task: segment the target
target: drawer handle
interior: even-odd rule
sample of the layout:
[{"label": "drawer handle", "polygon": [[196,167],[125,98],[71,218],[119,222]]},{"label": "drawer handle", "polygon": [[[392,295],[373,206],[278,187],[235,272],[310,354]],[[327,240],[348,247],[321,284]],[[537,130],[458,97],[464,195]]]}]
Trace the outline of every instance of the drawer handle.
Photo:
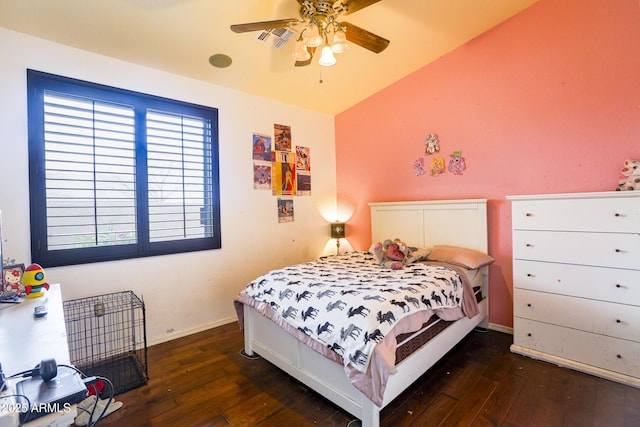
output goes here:
[{"label": "drawer handle", "polygon": [[531,303],[527,303],[527,307],[532,307],[532,304]]},{"label": "drawer handle", "polygon": [[531,213],[527,212],[525,215],[525,216],[530,217],[534,216],[533,215],[533,213]]},{"label": "drawer handle", "polygon": [[619,319],[616,319],[616,323],[620,324],[621,323],[623,322]]},{"label": "drawer handle", "polygon": [[524,246],[529,247],[533,247],[533,244],[528,243]]},{"label": "drawer handle", "polygon": [[615,249],[616,254],[617,253],[621,253],[625,251],[621,249],[620,249]]},{"label": "drawer handle", "polygon": [[621,288],[624,287],[620,284],[616,284],[615,287],[617,288]]},{"label": "drawer handle", "polygon": [[530,337],[533,335],[531,333],[527,333],[527,336]]},{"label": "drawer handle", "polygon": [[530,273],[529,274],[528,272],[527,277],[535,277],[535,275]]},{"label": "drawer handle", "polygon": [[626,215],[619,213],[615,213],[614,216],[617,217],[622,217]]},{"label": "drawer handle", "polygon": [[621,354],[617,354],[616,356],[618,359],[622,359],[622,355]]}]

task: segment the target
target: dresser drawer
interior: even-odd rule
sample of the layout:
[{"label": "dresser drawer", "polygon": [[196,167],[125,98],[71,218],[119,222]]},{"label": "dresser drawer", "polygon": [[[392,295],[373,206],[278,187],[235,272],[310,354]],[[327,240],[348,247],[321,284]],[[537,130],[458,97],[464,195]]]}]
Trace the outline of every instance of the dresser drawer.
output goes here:
[{"label": "dresser drawer", "polygon": [[590,333],[521,318],[514,318],[514,344],[548,354],[634,377],[640,377],[640,344],[625,340]]},{"label": "dresser drawer", "polygon": [[513,258],[518,259],[533,260],[619,268],[636,269],[640,268],[640,234],[546,231],[513,230]]},{"label": "dresser drawer", "polygon": [[514,288],[528,289],[551,293],[582,297],[597,300],[628,304],[640,306],[640,270],[616,269],[612,268],[553,263],[514,259],[513,264],[513,278]]},{"label": "dresser drawer", "polygon": [[514,289],[514,316],[527,319],[539,321],[575,329],[633,341],[640,343],[640,307],[568,296],[552,294],[522,289]]},{"label": "dresser drawer", "polygon": [[640,232],[640,197],[608,198],[595,198],[563,199],[537,200],[513,200],[512,205],[512,225],[514,229],[547,230],[622,232]]}]

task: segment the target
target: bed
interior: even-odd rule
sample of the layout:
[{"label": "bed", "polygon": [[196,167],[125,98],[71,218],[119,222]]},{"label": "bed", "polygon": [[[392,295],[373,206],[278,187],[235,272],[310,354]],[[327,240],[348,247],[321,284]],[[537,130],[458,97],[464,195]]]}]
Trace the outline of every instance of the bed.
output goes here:
[{"label": "bed", "polygon": [[[265,308],[268,312],[273,307],[253,306],[239,298],[235,301],[240,323],[244,330],[245,352],[249,355],[256,353],[359,419],[364,427],[376,427],[380,425],[380,411],[430,368],[476,327],[488,327],[488,267],[484,265],[470,271],[455,269],[462,276],[476,275],[474,280],[463,279],[467,288],[472,281],[477,284],[474,302],[476,309],[471,315],[461,317],[454,321],[443,321],[433,318],[424,322],[428,331],[438,330],[427,342],[403,354],[400,362],[394,363],[389,376],[385,377],[383,390],[372,397],[372,393],[364,390],[354,379],[362,380],[364,372],[359,372],[339,357],[331,357],[328,350],[321,345],[310,346],[311,341],[304,332],[265,317]],[[449,245],[487,253],[487,216],[485,199],[467,199],[460,200],[370,203],[372,242],[398,237],[412,247],[429,248],[438,245]],[[426,332],[405,330],[407,336],[412,339]],[[396,358],[400,352],[402,343],[393,341]],[[368,367],[371,372],[379,362],[372,356]],[[278,306],[281,314],[286,312]]]}]

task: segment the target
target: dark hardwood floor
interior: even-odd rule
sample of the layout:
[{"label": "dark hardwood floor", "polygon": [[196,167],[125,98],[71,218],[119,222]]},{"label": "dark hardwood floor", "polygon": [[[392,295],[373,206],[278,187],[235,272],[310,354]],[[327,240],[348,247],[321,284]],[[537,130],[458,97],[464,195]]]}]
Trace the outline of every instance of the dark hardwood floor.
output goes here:
[{"label": "dark hardwood floor", "polygon": [[[511,336],[493,331],[484,333],[474,331],[448,355],[402,395],[383,410],[381,424],[385,426],[604,426],[640,426],[640,390],[510,353]],[[353,418],[262,359],[248,360],[239,353],[243,345],[242,333],[234,323],[148,348],[149,384],[115,397],[125,405],[97,424],[103,426],[346,426]]]}]

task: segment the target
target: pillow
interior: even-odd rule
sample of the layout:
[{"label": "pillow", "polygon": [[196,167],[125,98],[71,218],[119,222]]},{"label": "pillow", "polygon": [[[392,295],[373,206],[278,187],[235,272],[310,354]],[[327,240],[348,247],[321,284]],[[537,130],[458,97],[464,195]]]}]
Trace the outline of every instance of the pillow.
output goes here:
[{"label": "pillow", "polygon": [[427,257],[427,260],[445,262],[471,269],[476,269],[493,263],[495,259],[486,253],[476,250],[461,247],[445,245],[437,245],[432,247]]},{"label": "pillow", "polygon": [[423,248],[417,247],[409,247],[410,251],[410,253],[407,260],[407,264],[419,261],[427,258],[428,255],[430,251],[430,249]]}]

